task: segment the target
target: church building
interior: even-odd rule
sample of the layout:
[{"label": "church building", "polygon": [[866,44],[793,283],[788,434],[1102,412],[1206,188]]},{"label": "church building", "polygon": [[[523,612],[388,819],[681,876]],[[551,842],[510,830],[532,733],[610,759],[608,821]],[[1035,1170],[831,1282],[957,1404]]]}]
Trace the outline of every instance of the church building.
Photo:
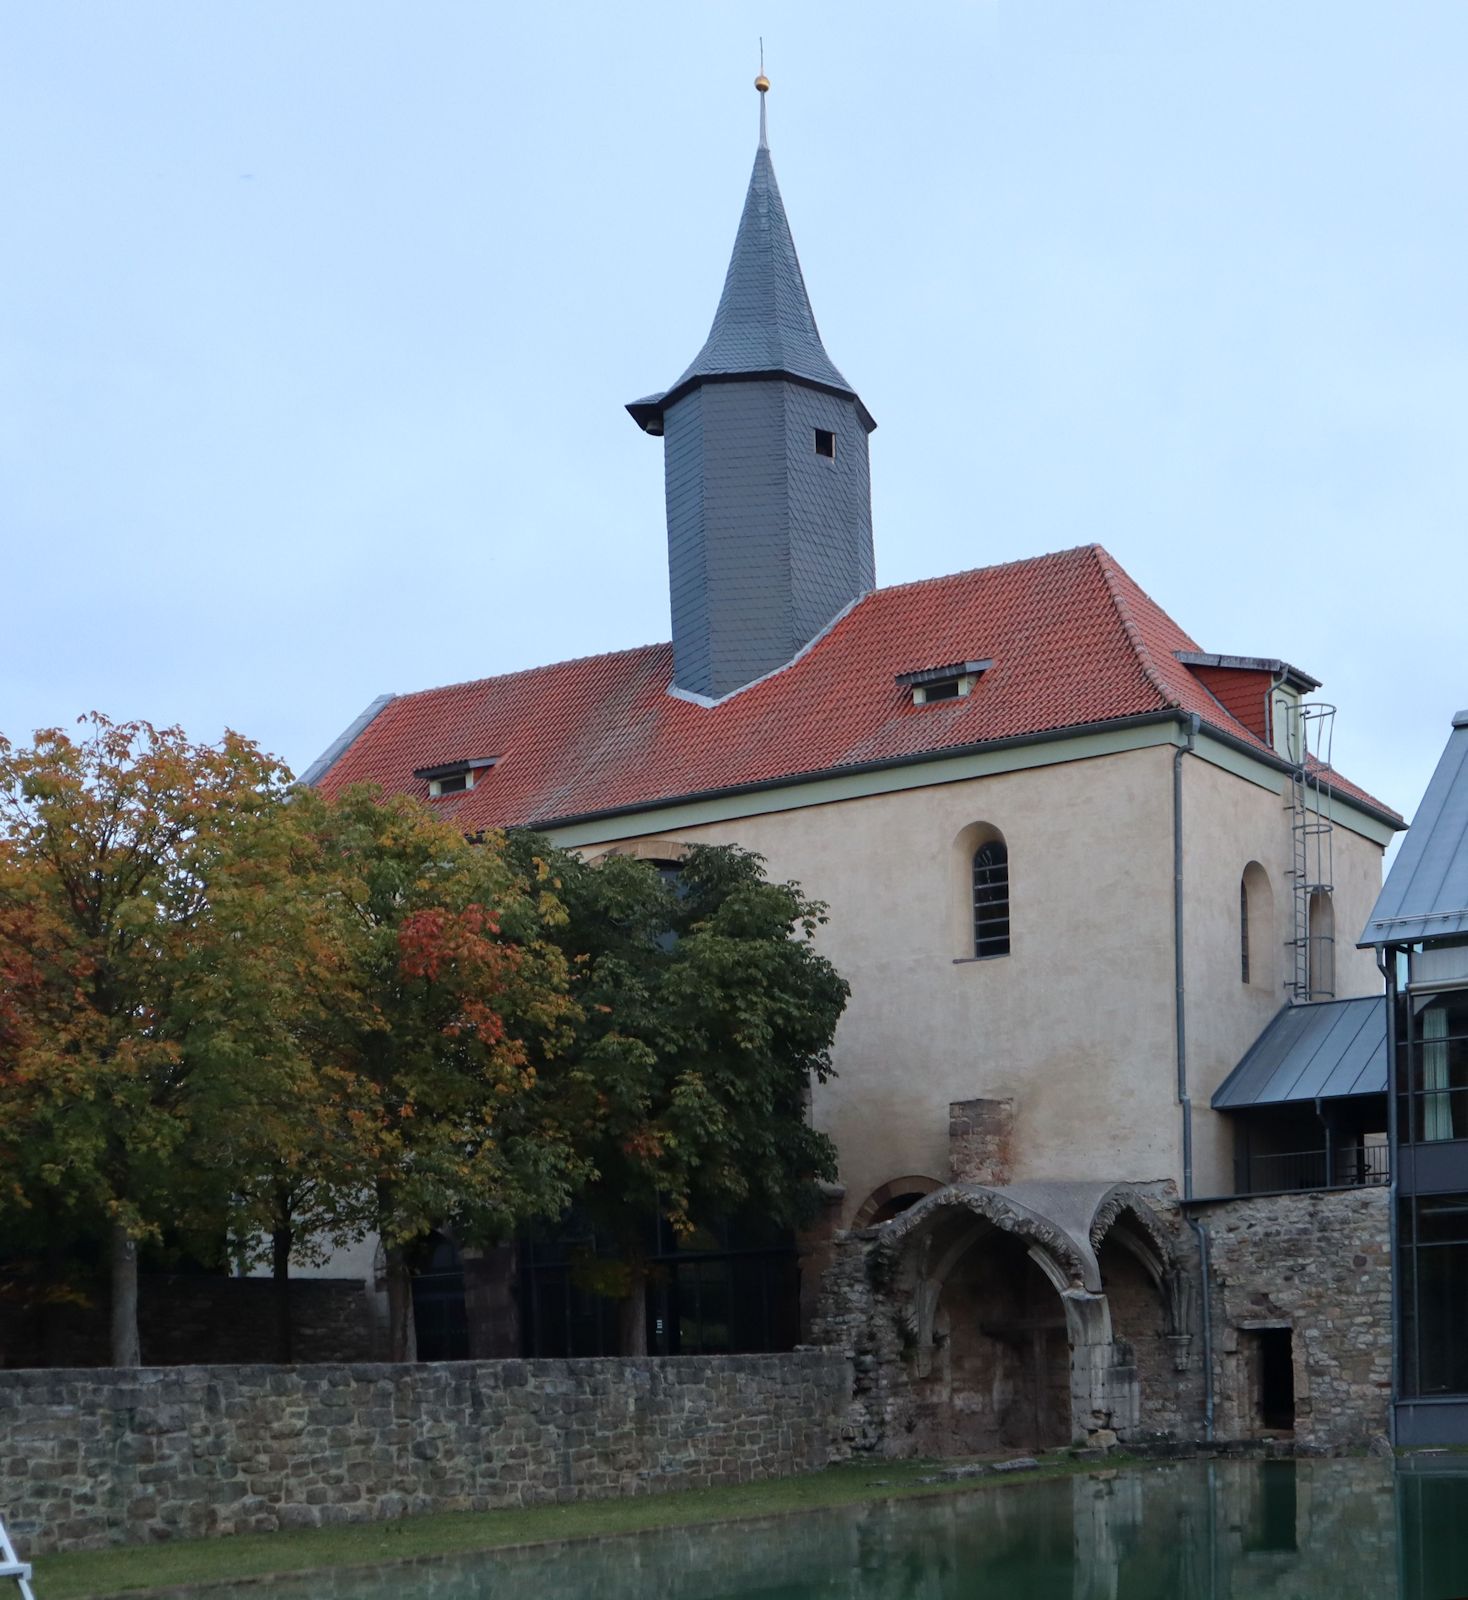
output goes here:
[{"label": "church building", "polygon": [[[663,442],[672,640],[372,702],[305,776],[330,793],[362,781],[416,796],[461,829],[533,828],[593,859],[620,851],[671,865],[694,843],[736,843],[830,908],[820,945],[852,987],[829,1083],[815,1088],[811,1116],[837,1143],[841,1175],[824,1226],[799,1244],[800,1338],[841,1324],[842,1271],[868,1274],[845,1302],[854,1317],[882,1256],[906,1299],[901,1337],[917,1349],[901,1404],[912,1439],[929,1447],[1048,1442],[1148,1425],[1194,1428],[1230,1360],[1255,1397],[1241,1426],[1289,1426],[1309,1415],[1308,1329],[1204,1350],[1208,1204],[1251,1192],[1363,1190],[1385,1179],[1385,1042],[1372,1034],[1382,984],[1373,953],[1354,945],[1380,891],[1383,851],[1402,819],[1329,766],[1317,680],[1284,658],[1228,654],[1230,640],[1195,641],[1104,548],[1091,545],[893,587],[876,587],[869,462],[875,418],[821,342],[765,135],[766,80],[759,79],[761,138],[709,337],[673,384],[627,406],[641,431]],[[527,1306],[548,1285],[521,1263],[521,1325],[570,1327]],[[601,1353],[565,1337],[561,1350],[525,1339],[529,1353]],[[676,1352],[687,1319],[668,1312],[664,1348]]]}]

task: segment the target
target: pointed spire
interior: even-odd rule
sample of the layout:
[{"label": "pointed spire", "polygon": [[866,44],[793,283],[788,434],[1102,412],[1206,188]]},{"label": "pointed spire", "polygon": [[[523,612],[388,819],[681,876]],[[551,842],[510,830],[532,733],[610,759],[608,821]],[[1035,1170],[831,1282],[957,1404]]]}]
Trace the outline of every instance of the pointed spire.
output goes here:
[{"label": "pointed spire", "polygon": [[[779,374],[855,398],[855,392],[825,352],[811,307],[768,146],[765,107],[769,84],[763,73],[754,81],[760,97],[760,139],[723,289],[709,335],[699,354],[669,390],[629,405],[633,417],[648,431],[661,432],[661,412],[679,395],[702,380]],[[868,429],[876,425],[862,407],[863,420]]]}]

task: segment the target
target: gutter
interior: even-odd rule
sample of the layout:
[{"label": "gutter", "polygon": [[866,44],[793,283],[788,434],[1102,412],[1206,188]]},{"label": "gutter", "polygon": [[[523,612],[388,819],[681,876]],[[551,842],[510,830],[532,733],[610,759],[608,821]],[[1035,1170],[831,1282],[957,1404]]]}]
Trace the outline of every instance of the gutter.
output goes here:
[{"label": "gutter", "polygon": [[[1177,1098],[1180,1109],[1183,1162],[1183,1202],[1185,1206],[1194,1199],[1192,1104],[1188,1087],[1184,923],[1184,851],[1182,765],[1185,756],[1194,752],[1202,718],[1195,712],[1186,718],[1186,740],[1175,749],[1172,767],[1174,943],[1174,991]],[[1204,1438],[1211,1443],[1215,1436],[1215,1404],[1213,1360],[1211,1278],[1209,1236],[1205,1226],[1196,1216],[1185,1216],[1198,1244],[1200,1264],[1204,1397]]]}]

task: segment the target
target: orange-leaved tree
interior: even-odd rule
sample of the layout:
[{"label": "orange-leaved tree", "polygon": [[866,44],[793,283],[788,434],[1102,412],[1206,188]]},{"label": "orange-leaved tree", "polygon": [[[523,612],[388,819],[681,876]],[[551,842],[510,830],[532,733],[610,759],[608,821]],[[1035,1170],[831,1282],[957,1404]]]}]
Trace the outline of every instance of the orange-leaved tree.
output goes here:
[{"label": "orange-leaved tree", "polygon": [[312,830],[319,843],[319,902],[331,908],[348,1002],[337,1007],[319,1047],[334,1070],[350,1081],[348,1135],[336,1148],[356,1164],[357,1181],[345,1191],[364,1197],[386,1255],[391,1359],[407,1354],[410,1247],[435,1228],[449,1224],[464,1243],[488,1244],[510,1236],[530,1216],[559,1214],[588,1168],[576,1138],[592,1100],[588,1084],[565,1060],[576,1017],[565,956],[549,935],[565,913],[541,876],[513,869],[497,834],[472,844],[418,802],[359,787],[335,799],[302,791],[291,805],[295,825]]},{"label": "orange-leaved tree", "polygon": [[0,1174],[0,1210],[61,1209],[105,1229],[110,1242],[112,1360],[118,1366],[138,1365],[137,1252],[140,1241],[197,1221],[189,1207],[217,1202],[212,1182],[201,1182],[195,1146],[242,1074],[269,1071],[271,1031],[278,1033],[295,991],[279,955],[295,919],[280,899],[279,818],[289,774],[247,740],[229,733],[215,746],[191,743],[182,731],[91,715],[77,738],[60,729],[42,730],[25,749],[0,740]]}]

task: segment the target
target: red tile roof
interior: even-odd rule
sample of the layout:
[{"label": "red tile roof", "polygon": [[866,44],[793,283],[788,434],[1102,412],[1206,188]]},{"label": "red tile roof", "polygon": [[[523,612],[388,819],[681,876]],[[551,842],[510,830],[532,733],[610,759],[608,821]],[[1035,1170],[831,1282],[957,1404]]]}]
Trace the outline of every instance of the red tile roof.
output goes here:
[{"label": "red tile roof", "polygon": [[[466,829],[548,823],[590,813],[649,806],[675,798],[914,758],[1169,711],[1196,712],[1209,727],[1267,755],[1268,747],[1223,707],[1174,653],[1199,648],[1099,546],[1091,546],[875,591],[860,601],[791,665],[710,707],[670,694],[672,646],[646,646],[393,698],[319,779],[329,793],[361,780],[426,797],[429,788],[413,771],[473,758],[498,757],[472,790],[436,801],[434,808]],[[993,660],[968,697],[917,707],[895,676],[958,660]],[[1389,818],[1396,814],[1342,779],[1338,788]]]}]

